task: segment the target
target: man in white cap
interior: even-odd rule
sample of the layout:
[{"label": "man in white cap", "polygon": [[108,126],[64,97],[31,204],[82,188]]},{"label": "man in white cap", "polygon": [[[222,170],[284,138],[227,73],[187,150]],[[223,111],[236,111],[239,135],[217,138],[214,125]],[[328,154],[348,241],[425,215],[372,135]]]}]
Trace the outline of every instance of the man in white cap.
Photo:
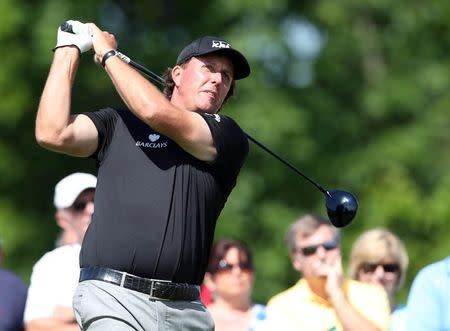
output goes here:
[{"label": "man in white cap", "polygon": [[74,173],[59,181],[55,187],[54,204],[56,209],[55,218],[58,225],[62,230],[62,245],[47,253],[34,265],[24,315],[25,326],[27,331],[49,330],[80,330],[74,317],[72,306],[72,298],[78,283],[79,271],[79,256],[82,240],[91,220],[94,209],[94,193],[97,181],[95,176],[85,173]]}]

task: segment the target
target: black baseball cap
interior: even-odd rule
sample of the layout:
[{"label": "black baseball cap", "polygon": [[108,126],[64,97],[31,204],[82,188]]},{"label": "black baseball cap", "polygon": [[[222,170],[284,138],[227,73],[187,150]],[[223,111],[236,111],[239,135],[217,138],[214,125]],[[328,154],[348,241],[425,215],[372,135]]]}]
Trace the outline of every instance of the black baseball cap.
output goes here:
[{"label": "black baseball cap", "polygon": [[193,57],[214,53],[221,53],[228,57],[232,62],[234,69],[234,79],[237,80],[245,78],[250,75],[250,67],[245,57],[238,51],[232,48],[230,44],[225,40],[221,38],[212,36],[204,36],[193,41],[182,50],[178,56],[176,64],[181,64]]}]

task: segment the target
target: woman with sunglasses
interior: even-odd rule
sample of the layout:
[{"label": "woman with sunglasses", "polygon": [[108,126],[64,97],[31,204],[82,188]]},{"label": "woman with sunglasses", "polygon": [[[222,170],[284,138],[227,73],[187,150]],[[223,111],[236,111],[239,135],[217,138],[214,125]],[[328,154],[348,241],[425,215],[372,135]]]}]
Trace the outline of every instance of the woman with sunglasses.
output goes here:
[{"label": "woman with sunglasses", "polygon": [[364,282],[382,286],[386,290],[390,304],[391,312],[391,317],[390,330],[405,330],[405,314],[405,307],[396,303],[395,294],[403,285],[409,261],[407,252],[403,243],[398,237],[388,230],[381,228],[377,228],[362,233],[353,245],[351,252],[349,267],[349,273],[351,278]]},{"label": "woman with sunglasses", "polygon": [[224,239],[215,243],[211,251],[208,268],[205,277],[205,284],[212,294],[212,302],[207,307],[215,323],[215,331],[255,331],[262,326],[265,316],[265,306],[252,303],[251,297],[254,281],[254,273],[252,257],[250,250],[243,242]]}]

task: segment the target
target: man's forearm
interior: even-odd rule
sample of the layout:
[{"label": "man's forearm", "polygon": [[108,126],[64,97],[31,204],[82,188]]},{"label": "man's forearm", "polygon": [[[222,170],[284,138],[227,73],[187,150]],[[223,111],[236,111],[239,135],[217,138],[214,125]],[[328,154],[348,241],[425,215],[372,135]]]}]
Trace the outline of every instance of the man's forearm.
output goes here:
[{"label": "man's forearm", "polygon": [[75,47],[63,47],[55,50],[54,58],[50,70],[41,98],[36,119],[36,138],[39,143],[46,144],[53,144],[57,143],[63,130],[68,126],[70,119],[71,92],[73,83],[79,62],[79,50]]},{"label": "man's forearm", "polygon": [[361,315],[348,301],[344,294],[345,293],[336,293],[330,298],[333,306],[335,310],[336,314],[342,325],[345,331],[358,331],[362,330],[369,331],[381,331],[378,327]]},{"label": "man's forearm", "polygon": [[129,109],[138,117],[149,125],[155,125],[152,120],[158,112],[163,112],[167,115],[166,111],[172,107],[167,98],[161,93],[159,89],[152,84],[134,69],[117,57],[115,56],[107,60],[106,70],[112,81],[117,91]]},{"label": "man's forearm", "polygon": [[25,331],[81,331],[78,325],[75,321],[71,322],[62,321],[54,318],[43,318],[39,319],[35,319],[25,324]]}]

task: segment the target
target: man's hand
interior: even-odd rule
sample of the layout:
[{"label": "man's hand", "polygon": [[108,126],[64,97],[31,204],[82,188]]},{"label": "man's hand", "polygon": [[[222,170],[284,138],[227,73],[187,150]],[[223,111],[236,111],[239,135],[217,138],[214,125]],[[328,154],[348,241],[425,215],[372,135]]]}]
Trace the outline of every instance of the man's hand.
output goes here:
[{"label": "man's hand", "polygon": [[57,43],[54,49],[61,47],[71,46],[75,46],[79,49],[80,53],[86,52],[92,48],[92,36],[90,31],[87,25],[77,21],[70,20],[66,22],[72,26],[72,28],[74,33],[66,32],[61,30],[61,27],[58,27],[57,38]]},{"label": "man's hand", "polygon": [[55,307],[53,315],[53,318],[63,322],[71,323],[75,322],[75,318],[73,310],[73,308],[71,307],[61,306],[59,305]]},{"label": "man's hand", "polygon": [[103,57],[108,51],[117,49],[117,42],[114,35],[109,33],[110,32],[100,30],[94,23],[87,23],[88,30],[92,32],[93,48],[95,53],[94,60],[97,63],[101,63]]},{"label": "man's hand", "polygon": [[350,331],[363,330],[380,331],[380,329],[355,309],[349,301],[343,289],[343,278],[344,280],[341,258],[339,255],[333,262],[329,264],[325,288],[326,292],[339,320],[342,324],[343,330]]},{"label": "man's hand", "polygon": [[327,275],[327,279],[325,289],[328,295],[332,300],[334,296],[339,296],[344,295],[343,288],[343,272],[342,267],[341,258],[339,255],[332,263],[328,265]]}]

